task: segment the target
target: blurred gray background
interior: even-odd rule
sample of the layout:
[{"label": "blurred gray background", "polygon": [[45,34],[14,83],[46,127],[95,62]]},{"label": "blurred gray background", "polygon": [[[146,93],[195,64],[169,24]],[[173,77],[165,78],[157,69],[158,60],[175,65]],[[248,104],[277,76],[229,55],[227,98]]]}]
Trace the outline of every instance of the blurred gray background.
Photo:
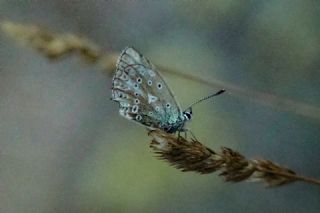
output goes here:
[{"label": "blurred gray background", "polygon": [[[54,62],[50,61],[30,48],[21,46],[1,31],[0,41],[0,212],[320,212],[320,187],[299,182],[272,189],[265,189],[261,183],[225,183],[216,174],[202,175],[191,173],[183,173],[156,159],[149,148],[149,141],[144,128],[119,116],[117,104],[110,101],[111,78],[100,71],[98,67],[87,64],[76,57],[70,57]],[[264,92],[320,107],[320,59],[320,2],[315,0],[252,1],[224,0],[173,0],[165,1],[141,0],[99,0],[92,1],[68,0],[0,0],[0,18],[26,24],[38,24],[59,33],[69,32],[88,37],[99,44],[104,50],[119,52],[126,46],[133,45],[153,62],[208,80],[218,79],[249,90]],[[319,116],[304,117],[295,113],[270,107],[242,98],[226,94],[216,99],[194,107],[194,117],[190,127],[200,140],[213,149],[225,146],[236,150],[248,157],[262,157],[287,166],[300,174],[320,178],[319,162],[320,146],[320,123]],[[181,105],[185,107],[196,100],[217,90],[175,76],[163,74]]]}]

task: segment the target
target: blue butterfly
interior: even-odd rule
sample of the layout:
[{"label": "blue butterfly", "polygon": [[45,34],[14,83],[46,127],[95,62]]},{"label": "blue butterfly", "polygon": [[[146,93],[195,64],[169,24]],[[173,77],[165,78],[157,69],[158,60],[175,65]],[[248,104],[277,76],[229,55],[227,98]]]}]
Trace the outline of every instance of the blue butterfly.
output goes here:
[{"label": "blue butterfly", "polygon": [[182,132],[186,131],[185,126],[186,122],[192,119],[192,106],[207,99],[220,94],[226,90],[221,90],[214,94],[206,97],[196,102],[186,109],[183,112],[175,99],[173,94],[166,83],[161,76],[154,65],[133,47],[127,47],[122,52],[116,64],[116,71],[112,80],[112,100],[118,102],[120,106],[119,113],[126,118],[137,122],[151,129],[161,129],[168,133]]}]

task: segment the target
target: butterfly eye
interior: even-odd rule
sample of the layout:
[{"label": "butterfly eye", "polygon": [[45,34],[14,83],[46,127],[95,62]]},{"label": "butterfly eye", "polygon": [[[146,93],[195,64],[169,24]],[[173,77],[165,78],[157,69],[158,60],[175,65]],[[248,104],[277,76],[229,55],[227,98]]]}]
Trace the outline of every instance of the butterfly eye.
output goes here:
[{"label": "butterfly eye", "polygon": [[142,83],[142,79],[139,77],[138,79],[137,77],[137,81],[140,85]]},{"label": "butterfly eye", "polygon": [[192,113],[188,112],[184,112],[183,114],[186,120],[190,120],[192,117]]},{"label": "butterfly eye", "polygon": [[147,113],[151,116],[153,115],[153,112],[151,112]]},{"label": "butterfly eye", "polygon": [[160,83],[157,84],[158,89],[162,89],[162,84]]},{"label": "butterfly eye", "polygon": [[160,109],[157,105],[157,107],[155,107],[155,109],[158,113],[160,110]]},{"label": "butterfly eye", "polygon": [[152,80],[148,80],[148,85],[151,86],[152,84]]},{"label": "butterfly eye", "polygon": [[170,108],[171,106],[170,102],[169,104],[168,102],[166,105],[167,108]]},{"label": "butterfly eye", "polygon": [[138,84],[135,83],[134,86],[136,88],[138,88]]},{"label": "butterfly eye", "polygon": [[139,96],[139,93],[137,92],[134,93],[135,96]]}]

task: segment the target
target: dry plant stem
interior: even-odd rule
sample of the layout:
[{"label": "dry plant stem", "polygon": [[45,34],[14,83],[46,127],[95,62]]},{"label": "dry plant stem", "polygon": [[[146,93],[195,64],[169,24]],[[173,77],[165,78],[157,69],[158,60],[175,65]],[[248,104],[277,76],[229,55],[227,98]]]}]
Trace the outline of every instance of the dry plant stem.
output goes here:
[{"label": "dry plant stem", "polygon": [[[12,37],[25,43],[35,49],[36,49],[50,59],[57,59],[72,54],[78,55],[86,61],[98,63],[109,75],[113,74],[118,53],[102,51],[99,47],[90,40],[71,34],[59,34],[53,33],[33,25],[26,25],[2,20],[1,25],[2,30]],[[319,107],[285,98],[248,89],[243,88],[232,84],[217,80],[206,80],[172,69],[158,66],[162,72],[178,76],[182,78],[202,84],[215,89],[226,89],[229,94],[232,95],[245,98],[260,104],[272,107],[283,111],[287,111],[293,113],[320,121],[320,107]]]},{"label": "dry plant stem", "polygon": [[32,47],[40,52],[50,59],[56,59],[69,54],[75,54],[79,55],[88,62],[95,62],[102,57],[102,53],[98,46],[89,40],[72,34],[57,34],[44,29],[34,25],[29,25],[17,24],[12,22],[4,21],[1,25],[2,30],[12,37],[13,37],[25,44]]},{"label": "dry plant stem", "polygon": [[[293,171],[266,160],[247,160],[245,157],[231,149],[223,147],[220,152],[216,152],[206,147],[197,141],[188,141],[181,137],[179,139],[172,135],[159,131],[153,131],[149,133],[153,138],[152,142],[150,146],[160,158],[169,162],[170,164],[183,171],[194,171],[203,174],[219,171],[221,176],[227,181],[237,182],[245,180],[256,180],[264,182],[269,186],[277,186],[289,183],[295,181],[303,181],[309,183],[320,185],[320,180],[297,175]],[[60,34],[54,33],[33,25],[27,25],[6,21],[0,23],[3,31],[12,37],[37,50],[50,59],[56,59],[73,54],[78,55],[87,62],[97,63],[111,76],[115,68],[115,63],[119,53],[102,51],[99,47],[90,40],[71,34]],[[221,81],[215,80],[206,80],[168,68],[160,67],[161,71],[187,79],[214,88],[224,88],[232,95],[249,99],[255,102],[285,111],[287,111],[310,118],[320,120],[320,108],[318,107],[284,98],[243,88],[238,86]]]},{"label": "dry plant stem", "polygon": [[320,120],[320,108],[316,106],[312,106],[312,105],[301,102],[294,101],[290,99],[273,95],[252,90],[243,88],[232,84],[217,80],[210,79],[210,80],[201,79],[201,78],[184,73],[168,68],[163,67],[161,70],[170,74],[175,75],[188,80],[200,83],[200,84],[208,86],[214,88],[223,88],[231,95],[245,98],[257,103],[275,108],[284,111],[292,112],[299,115],[313,119]]},{"label": "dry plant stem", "polygon": [[296,181],[302,181],[313,184],[320,185],[320,180],[319,180],[298,175],[293,171],[270,161],[261,159],[248,160],[239,153],[229,148],[223,147],[222,146],[221,151],[215,151],[205,146],[198,141],[194,140],[189,141],[182,137],[178,137],[159,130],[149,131],[149,135],[153,138],[150,146],[160,159],[167,161],[174,167],[183,171],[191,171],[203,174],[207,174],[215,172],[219,172],[219,176],[223,176],[225,181],[235,182],[246,181],[244,180],[264,182],[269,187],[284,185]]}]

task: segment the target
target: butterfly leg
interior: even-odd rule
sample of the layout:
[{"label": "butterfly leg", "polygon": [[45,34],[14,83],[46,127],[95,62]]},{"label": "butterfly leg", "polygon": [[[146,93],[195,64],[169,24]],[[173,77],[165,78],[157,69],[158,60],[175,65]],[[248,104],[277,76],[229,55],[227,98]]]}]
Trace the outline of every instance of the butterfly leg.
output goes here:
[{"label": "butterfly leg", "polygon": [[178,142],[181,137],[182,137],[181,134],[182,131],[180,130],[178,130]]},{"label": "butterfly leg", "polygon": [[198,140],[190,129],[186,130],[189,131],[192,136],[192,139],[196,141],[198,141]]},{"label": "butterfly leg", "polygon": [[181,127],[179,128],[178,128],[176,132],[179,134],[177,134],[178,136],[178,142],[182,136],[181,137],[181,132],[185,132],[183,128]]},{"label": "butterfly leg", "polygon": [[178,141],[181,136],[182,138],[181,133],[184,132],[184,138],[187,140],[188,133],[189,131],[192,137],[191,139],[194,140],[198,141],[197,140],[197,139],[193,133],[190,129],[182,128],[177,131],[178,133]]},{"label": "butterfly leg", "polygon": [[182,129],[178,132],[181,133],[179,132],[184,132],[185,134],[185,139],[187,139],[187,134],[189,131],[192,137],[191,139],[197,141],[199,141],[197,139],[191,130],[186,128],[187,129]]}]

